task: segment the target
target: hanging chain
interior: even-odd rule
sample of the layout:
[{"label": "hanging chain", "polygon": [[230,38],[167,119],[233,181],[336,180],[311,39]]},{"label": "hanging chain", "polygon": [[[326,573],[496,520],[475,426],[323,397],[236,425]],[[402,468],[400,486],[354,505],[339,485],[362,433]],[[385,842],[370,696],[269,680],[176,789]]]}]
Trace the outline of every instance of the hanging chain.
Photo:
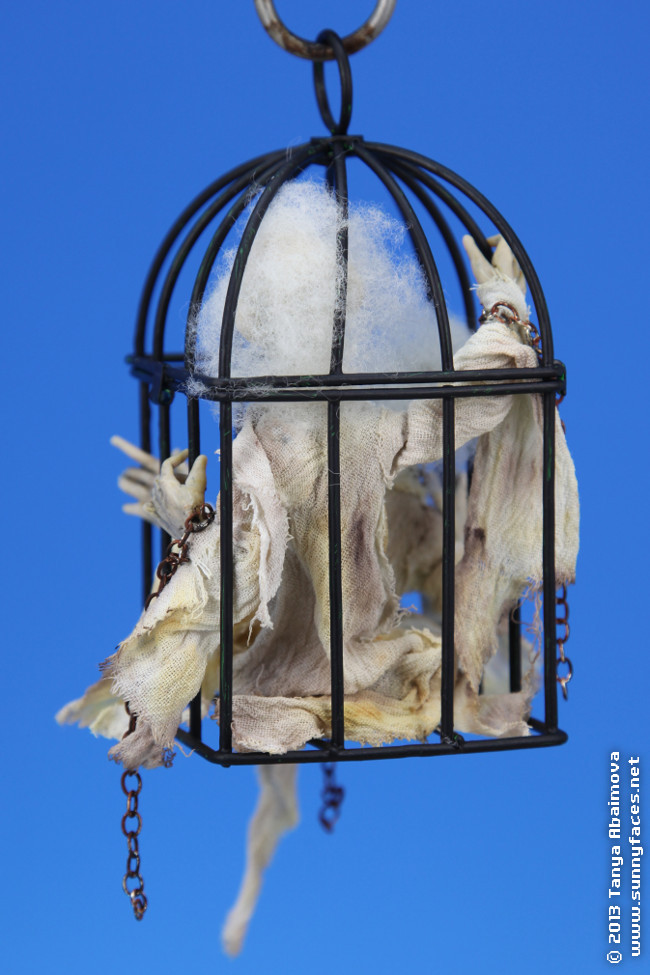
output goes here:
[{"label": "hanging chain", "polygon": [[[142,781],[139,773],[135,770],[126,770],[122,775],[121,780],[122,790],[127,798],[126,812],[122,818],[121,825],[122,831],[127,840],[128,850],[125,875],[122,882],[123,890],[130,898],[136,920],[142,920],[147,908],[147,899],[144,893],[144,882],[140,872],[140,858],[138,842],[138,837],[143,823],[138,808],[138,799],[142,786]],[[135,777],[134,787],[132,789],[127,782],[127,777]],[[127,824],[127,820],[136,821]]]},{"label": "hanging chain", "polygon": [[319,815],[319,820],[326,832],[331,833],[341,814],[341,807],[345,793],[344,788],[336,783],[335,773],[336,769],[335,763],[323,763],[321,767],[323,772],[324,783],[321,795],[323,802]]},{"label": "hanging chain", "polygon": [[[573,675],[573,666],[571,660],[565,655],[564,647],[570,636],[569,617],[569,610],[566,584],[563,584],[560,595],[556,597],[556,604],[558,611],[556,618],[556,625],[565,627],[561,637],[557,638],[558,657],[556,662],[558,667],[562,666],[566,668],[565,674],[556,674],[556,680],[560,684],[564,700],[568,700],[568,693],[567,686]],[[564,399],[565,393],[556,396],[556,410]],[[564,421],[560,418],[561,427],[564,434],[566,434],[566,427]]]},{"label": "hanging chain", "polygon": [[209,503],[204,503],[194,508],[184,523],[185,532],[181,538],[172,540],[168,546],[166,556],[157,567],[156,574],[159,581],[158,589],[150,594],[145,603],[145,610],[148,608],[153,599],[160,595],[166,585],[177,570],[179,566],[190,561],[188,553],[189,546],[188,541],[191,535],[202,531],[211,524],[215,516],[215,511]]},{"label": "hanging chain", "polygon": [[[122,831],[127,840],[128,853],[125,873],[122,884],[124,891],[130,898],[136,920],[142,920],[147,908],[147,899],[144,893],[144,882],[140,872],[140,859],[138,839],[142,826],[142,819],[138,809],[138,799],[142,786],[142,781],[137,769],[128,769],[123,774],[121,780],[122,791],[127,796],[127,809],[121,821]],[[157,591],[151,593],[145,603],[145,611],[153,599],[159,595],[180,565],[190,561],[188,553],[189,539],[191,535],[202,531],[212,523],[215,513],[211,505],[206,502],[194,508],[184,523],[184,532],[181,538],[172,540],[168,547],[166,556],[159,565],[156,572],[159,583]],[[129,718],[129,725],[124,737],[134,733],[137,722],[137,715],[131,713],[128,702],[124,704]],[[163,751],[163,764],[167,767],[171,766],[172,755],[170,749]],[[129,777],[135,777],[135,785],[132,789],[127,782]]]},{"label": "hanging chain", "polygon": [[536,353],[540,358],[542,353],[541,344],[541,338],[536,325],[529,320],[522,320],[519,316],[514,306],[508,302],[501,301],[494,304],[488,312],[484,311],[479,318],[479,323],[483,324],[488,321],[495,319],[505,324],[509,325],[516,324],[522,327],[527,334],[530,342]]},{"label": "hanging chain", "polygon": [[[569,610],[566,584],[563,584],[560,595],[556,597],[556,604],[558,608],[558,614],[556,618],[556,625],[564,627],[564,631],[561,636],[557,638],[558,655],[557,662],[558,668],[561,664],[566,667],[566,673],[562,675],[557,674],[556,679],[561,687],[564,700],[568,699],[567,685],[573,677],[573,668],[571,660],[565,655],[564,647],[569,638],[570,633],[569,622]],[[562,615],[558,615],[561,607]]]}]

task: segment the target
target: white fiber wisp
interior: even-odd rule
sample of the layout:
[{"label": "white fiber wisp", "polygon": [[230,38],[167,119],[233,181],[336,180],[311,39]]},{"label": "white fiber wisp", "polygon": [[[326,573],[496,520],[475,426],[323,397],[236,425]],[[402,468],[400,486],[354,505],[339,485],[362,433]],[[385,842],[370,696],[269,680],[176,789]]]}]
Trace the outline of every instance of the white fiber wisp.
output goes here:
[{"label": "white fiber wisp", "polygon": [[[337,251],[337,233],[344,224],[344,215],[335,197],[322,183],[295,180],[282,187],[263,218],[246,265],[236,312],[232,362],[232,376],[301,375],[329,372],[335,310],[345,271],[344,261]],[[375,205],[349,205],[346,317],[343,367],[345,372],[388,372],[439,369],[440,361],[438,330],[434,305],[428,300],[424,275],[414,254],[399,250],[407,228]],[[224,303],[236,250],[232,249],[224,255],[215,285],[197,316],[197,371],[208,376],[218,376],[219,343]],[[463,345],[469,333],[462,323],[451,321],[453,348]]]}]

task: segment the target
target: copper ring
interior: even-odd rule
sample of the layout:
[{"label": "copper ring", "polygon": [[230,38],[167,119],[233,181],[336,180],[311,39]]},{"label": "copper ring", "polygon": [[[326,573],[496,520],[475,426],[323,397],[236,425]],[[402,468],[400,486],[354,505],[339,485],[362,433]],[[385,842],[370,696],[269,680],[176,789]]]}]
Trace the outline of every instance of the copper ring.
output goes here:
[{"label": "copper ring", "polygon": [[[132,835],[136,836],[140,833],[142,826],[142,821],[141,814],[136,811],[132,813],[128,812],[122,817],[121,826],[123,834],[128,837]],[[137,819],[137,829],[127,829],[126,824],[127,819]]]},{"label": "copper ring", "polygon": [[[138,796],[142,788],[142,780],[140,775],[137,770],[128,769],[123,772],[121,778],[121,782],[123,793],[133,792]],[[127,776],[135,776],[136,778],[137,787],[132,789],[126,781]],[[127,712],[130,716],[131,712],[127,709]]]},{"label": "copper ring", "polygon": [[[135,896],[137,897],[143,893],[143,886],[142,882],[140,878],[132,877],[125,875],[122,882],[122,887],[124,891],[128,896],[132,898]],[[128,881],[136,879],[138,880],[138,886],[129,891],[128,887]]]},{"label": "copper ring", "polygon": [[200,532],[209,526],[215,518],[215,510],[209,503],[205,502],[197,506],[190,514],[185,522],[186,533],[188,534]]},{"label": "copper ring", "polygon": [[[266,31],[277,44],[288,52],[312,61],[321,61],[333,60],[335,56],[333,50],[329,46],[304,39],[290,31],[278,16],[273,0],[255,0],[256,10]],[[385,27],[393,13],[397,0],[377,0],[374,10],[362,26],[342,39],[343,47],[348,55],[357,52],[374,40]]]}]

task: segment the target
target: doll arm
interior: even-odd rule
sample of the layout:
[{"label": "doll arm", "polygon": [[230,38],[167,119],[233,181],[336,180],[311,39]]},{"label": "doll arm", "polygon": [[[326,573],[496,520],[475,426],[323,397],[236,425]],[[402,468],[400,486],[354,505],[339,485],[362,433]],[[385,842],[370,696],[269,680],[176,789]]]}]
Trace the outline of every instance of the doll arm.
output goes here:
[{"label": "doll arm", "polygon": [[[454,355],[455,369],[459,371],[507,368],[534,368],[539,364],[527,330],[516,320],[506,322],[492,317],[483,324]],[[525,283],[518,265],[509,247],[501,237],[488,239],[495,248],[491,264],[480,252],[470,236],[463,239],[477,282],[477,294],[487,313],[498,302],[513,306],[520,321],[526,321],[530,313],[524,295]],[[403,425],[399,435],[386,438],[396,446],[391,472],[393,476],[408,466],[439,460],[442,456],[442,400],[414,400],[405,413],[384,417],[384,424],[394,428],[396,419]],[[502,422],[512,406],[512,396],[459,397],[455,403],[455,445],[457,449],[470,440],[492,430]]]}]

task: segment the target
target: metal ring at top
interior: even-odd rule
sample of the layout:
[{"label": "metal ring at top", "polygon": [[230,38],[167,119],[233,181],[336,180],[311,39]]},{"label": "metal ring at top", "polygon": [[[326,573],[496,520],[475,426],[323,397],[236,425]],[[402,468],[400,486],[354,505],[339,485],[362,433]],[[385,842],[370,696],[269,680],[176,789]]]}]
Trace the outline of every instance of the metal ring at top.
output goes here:
[{"label": "metal ring at top", "polygon": [[316,97],[321,117],[332,135],[342,135],[347,134],[352,108],[352,78],[348,58],[344,48],[342,40],[334,31],[324,30],[318,36],[318,42],[329,44],[335,55],[340,77],[341,97],[339,117],[338,121],[334,119],[329,103],[324,78],[323,61],[313,61],[313,75]]},{"label": "metal ring at top", "polygon": [[[333,50],[325,44],[309,41],[294,34],[286,27],[277,14],[273,0],[254,0],[257,12],[264,27],[275,42],[285,50],[300,57],[315,61],[333,60],[336,56]],[[374,11],[362,26],[342,39],[343,47],[348,55],[359,51],[377,37],[387,24],[395,8],[396,0],[377,0]]]}]

